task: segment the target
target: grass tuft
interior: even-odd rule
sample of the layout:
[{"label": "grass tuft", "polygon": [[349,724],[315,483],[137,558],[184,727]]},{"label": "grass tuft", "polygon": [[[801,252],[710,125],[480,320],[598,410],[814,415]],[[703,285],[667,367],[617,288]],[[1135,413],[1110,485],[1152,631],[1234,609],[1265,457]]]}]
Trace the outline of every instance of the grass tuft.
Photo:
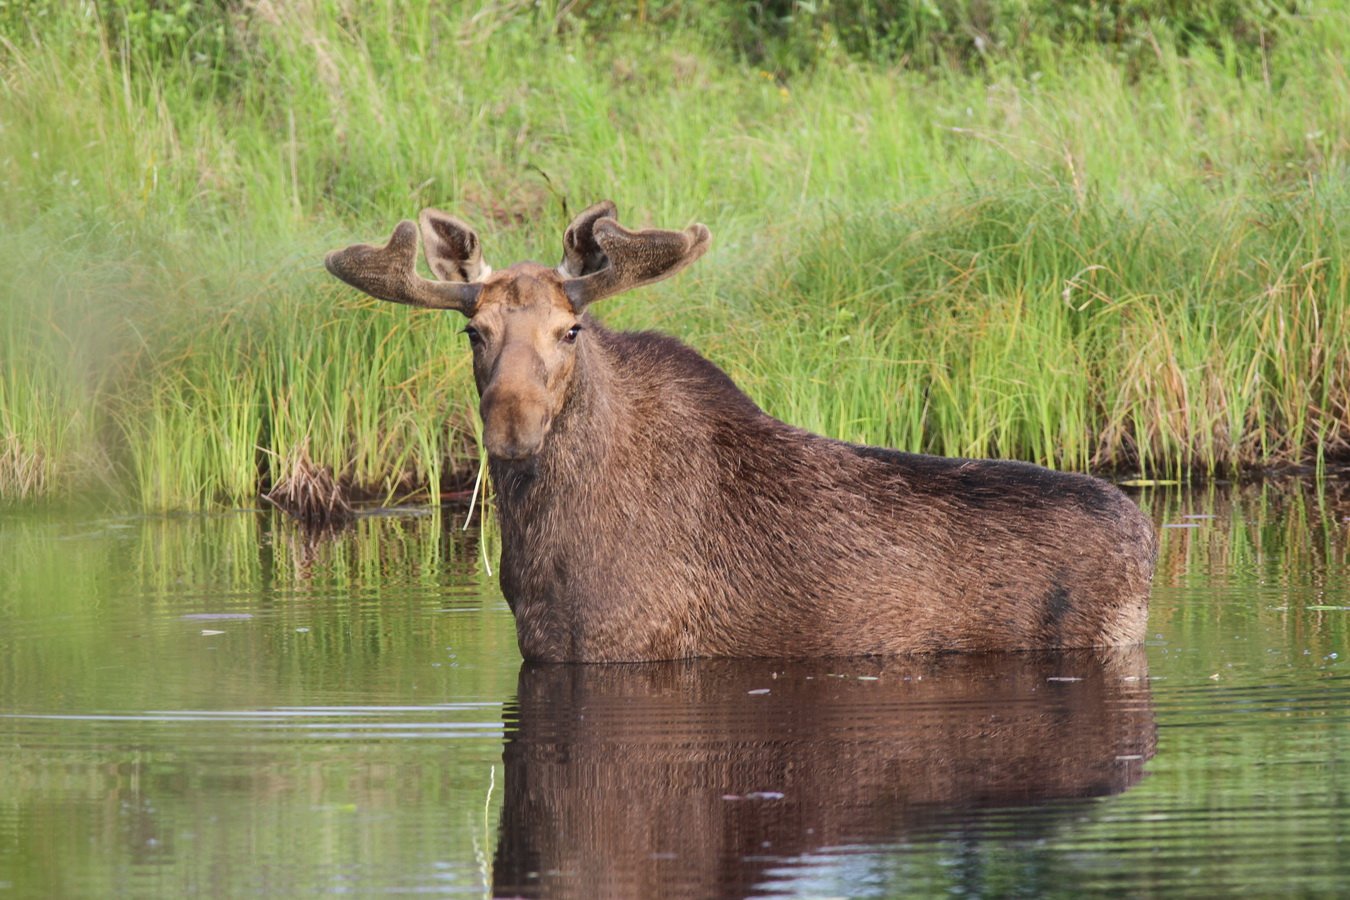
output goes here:
[{"label": "grass tuft", "polygon": [[338,529],[350,523],[354,517],[354,511],[343,489],[334,476],[331,467],[316,465],[309,455],[307,439],[283,465],[284,476],[269,492],[263,495],[266,500],[292,517],[309,532],[324,532]]}]

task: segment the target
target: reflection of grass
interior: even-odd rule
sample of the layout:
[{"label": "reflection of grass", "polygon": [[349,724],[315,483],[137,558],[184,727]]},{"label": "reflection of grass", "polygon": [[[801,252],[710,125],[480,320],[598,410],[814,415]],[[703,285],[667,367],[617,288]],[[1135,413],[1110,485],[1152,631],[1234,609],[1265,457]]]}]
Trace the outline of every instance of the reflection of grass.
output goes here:
[{"label": "reflection of grass", "polygon": [[[1253,626],[1271,637],[1270,646],[1305,647],[1313,661],[1350,646],[1350,622],[1344,614],[1324,608],[1339,601],[1344,591],[1335,574],[1350,566],[1350,544],[1345,523],[1350,514],[1350,487],[1341,481],[1284,480],[1236,486],[1213,485],[1203,490],[1147,492],[1140,499],[1159,525],[1194,527],[1164,527],[1155,594],[1164,593],[1170,602],[1155,603],[1150,625],[1166,631],[1178,647],[1206,647],[1229,628],[1244,631]],[[1195,602],[1195,598],[1239,596],[1244,602]],[[1186,602],[1170,603],[1173,596],[1187,597]]]},{"label": "reflection of grass", "polygon": [[1167,526],[1192,525],[1196,527],[1164,527],[1165,544],[1159,566],[1160,579],[1170,583],[1194,573],[1244,579],[1255,574],[1279,584],[1298,578],[1318,579],[1350,561],[1350,552],[1345,537],[1344,519],[1350,512],[1350,492],[1344,482],[1282,479],[1238,485],[1212,485],[1200,490],[1146,492],[1139,501],[1152,512],[1157,523]]},{"label": "reflection of grass", "polygon": [[1239,486],[1212,485],[1200,491],[1146,491],[1140,500],[1158,523],[1196,526],[1165,529],[1150,618],[1149,653],[1153,697],[1159,725],[1159,753],[1147,766],[1148,777],[1111,807],[1109,814],[1074,831],[1078,847],[1111,841],[1110,863],[1084,873],[1074,882],[1079,892],[1119,891],[1125,866],[1134,878],[1146,871],[1152,889],[1166,893],[1237,894],[1268,883],[1270,892],[1336,893],[1343,878],[1343,858],[1333,838],[1344,831],[1346,774],[1339,764],[1346,746],[1344,659],[1350,642],[1350,614],[1318,608],[1346,601],[1343,573],[1350,562],[1350,484],[1287,479]]},{"label": "reflection of grass", "polygon": [[492,897],[492,874],[490,849],[493,845],[492,799],[496,781],[496,765],[489,766],[488,781],[483,804],[483,814],[480,834],[473,834],[474,858],[482,884],[483,897]]},{"label": "reflection of grass", "polygon": [[[314,666],[331,666],[334,681],[397,662],[411,680],[428,660],[443,661],[447,647],[473,648],[487,659],[517,659],[514,629],[492,581],[483,575],[476,528],[464,533],[440,515],[409,517],[363,516],[338,537],[314,544],[277,514],[231,513],[223,515],[118,519],[12,517],[0,523],[0,563],[12,575],[3,604],[7,620],[27,628],[49,623],[45,639],[14,659],[4,690],[24,692],[51,681],[66,685],[73,697],[99,690],[98,667],[125,664],[124,655],[141,653],[138,643],[111,638],[133,633],[152,643],[177,640],[171,627],[183,613],[251,613],[258,625],[237,636],[233,651],[252,662],[239,662],[240,680],[275,678],[274,664],[295,661],[296,628],[304,627]],[[104,699],[107,708],[133,708],[163,690],[149,653],[145,668],[125,668],[117,696]],[[501,675],[490,667],[465,674],[468,680]],[[514,667],[508,667],[509,683],[494,684],[493,691],[514,685]],[[445,614],[443,608],[464,606],[460,614]]]},{"label": "reflection of grass", "polygon": [[[439,516],[361,518],[341,537],[311,549],[281,515],[247,513],[114,519],[51,514],[0,517],[0,567],[6,574],[0,612],[6,638],[0,709],[19,716],[84,715],[86,722],[9,718],[0,757],[6,816],[25,827],[0,839],[6,877],[20,894],[114,896],[130,859],[143,859],[148,837],[195,852],[166,854],[139,882],[138,893],[192,895],[208,882],[220,888],[222,869],[238,869],[238,894],[262,883],[222,859],[257,859],[259,845],[279,854],[267,890],[287,895],[305,894],[342,871],[389,871],[388,884],[407,884],[395,861],[457,859],[480,832],[487,769],[501,758],[501,737],[489,726],[516,685],[518,660],[513,623],[495,588],[479,575],[476,531],[464,535]],[[433,723],[414,736],[370,723]],[[400,815],[422,815],[411,829],[388,827]],[[329,730],[338,721],[350,726],[350,735]],[[493,822],[502,797],[491,795]],[[219,618],[183,620],[195,613]]]},{"label": "reflection of grass", "polygon": [[625,326],[658,327],[686,338],[720,362],[773,414],[839,437],[955,454],[1020,456],[1064,466],[1219,467],[1315,458],[1350,447],[1350,340],[1346,259],[1350,78],[1335,61],[1350,55],[1350,20],[1341,12],[1286,20],[1259,70],[1200,45],[1184,55],[1162,29],[1146,58],[1123,65],[1107,49],[1073,44],[1034,62],[991,59],[979,73],[938,67],[919,72],[843,60],[775,78],[726,59],[696,24],[555,36],[542,17],[509,17],[505,7],[462,13],[410,0],[402,12],[329,3],[261,5],[223,45],[217,32],[185,42],[182,54],[109,40],[95,19],[51,8],[0,43],[0,220],[8,236],[0,252],[0,497],[44,496],[130,475],[132,493],[151,509],[243,502],[273,483],[307,435],[315,461],[384,496],[402,495],[472,461],[473,394],[456,320],[368,303],[323,275],[321,251],[353,239],[375,240],[424,204],[448,207],[481,226],[491,261],[557,256],[565,211],[611,195],[632,223],[708,222],[717,237],[711,255],[681,280],[610,302],[600,315]]}]

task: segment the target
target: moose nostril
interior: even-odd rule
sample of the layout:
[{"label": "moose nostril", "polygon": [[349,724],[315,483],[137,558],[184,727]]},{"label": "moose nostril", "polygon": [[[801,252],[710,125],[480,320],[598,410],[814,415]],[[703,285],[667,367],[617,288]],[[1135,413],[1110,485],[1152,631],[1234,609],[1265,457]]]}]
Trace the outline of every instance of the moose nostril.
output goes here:
[{"label": "moose nostril", "polygon": [[489,454],[495,458],[517,460],[526,458],[538,452],[551,420],[546,411],[540,411],[535,408],[522,408],[514,404],[484,403],[481,408],[484,422],[483,442]]}]

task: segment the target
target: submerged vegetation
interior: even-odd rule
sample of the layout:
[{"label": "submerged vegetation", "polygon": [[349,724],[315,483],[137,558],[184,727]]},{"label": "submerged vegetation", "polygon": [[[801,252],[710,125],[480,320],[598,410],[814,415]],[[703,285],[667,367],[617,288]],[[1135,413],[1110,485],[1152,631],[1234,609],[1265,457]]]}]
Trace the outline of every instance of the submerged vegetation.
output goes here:
[{"label": "submerged vegetation", "polygon": [[947,454],[1016,456],[1058,466],[1166,473],[1333,462],[1350,457],[1350,18],[1341,4],[990,1],[975,20],[963,4],[882,2],[726,4],[525,2],[352,4],[331,0],[228,0],[192,5],[119,0],[0,5],[0,395],[0,500],[49,497],[116,485],[152,509],[246,502],[283,482],[302,450],[349,488],[388,498],[446,487],[477,463],[475,399],[458,317],[379,305],[334,282],[320,267],[323,251],[356,240],[383,240],[396,220],[437,205],[478,226],[490,263],[557,259],[569,215],[610,196],[631,225],[707,222],[715,237],[709,256],[677,280],[606,302],[598,314],[612,324],[673,332],[715,360],[773,415],[842,438]]}]

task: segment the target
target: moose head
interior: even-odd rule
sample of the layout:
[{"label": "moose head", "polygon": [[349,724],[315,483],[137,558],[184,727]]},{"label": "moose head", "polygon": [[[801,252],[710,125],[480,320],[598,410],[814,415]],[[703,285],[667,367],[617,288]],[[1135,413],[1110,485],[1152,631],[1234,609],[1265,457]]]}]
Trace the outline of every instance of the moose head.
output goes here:
[{"label": "moose head", "polygon": [[[427,308],[457,310],[469,319],[465,331],[472,345],[485,447],[491,457],[506,460],[526,460],[539,450],[569,391],[585,326],[581,315],[589,304],[627,290],[670,277],[703,255],[710,243],[710,230],[698,223],[682,231],[626,229],[616,221],[616,205],[604,200],[581,212],[565,231],[563,260],[555,269],[527,261],[496,272],[484,261],[477,233],[463,221],[433,208],[421,211],[419,222],[401,221],[386,245],[357,244],[328,254],[324,264],[333,275],[377,299]],[[427,263],[436,280],[424,278],[415,270],[419,229]]]}]

